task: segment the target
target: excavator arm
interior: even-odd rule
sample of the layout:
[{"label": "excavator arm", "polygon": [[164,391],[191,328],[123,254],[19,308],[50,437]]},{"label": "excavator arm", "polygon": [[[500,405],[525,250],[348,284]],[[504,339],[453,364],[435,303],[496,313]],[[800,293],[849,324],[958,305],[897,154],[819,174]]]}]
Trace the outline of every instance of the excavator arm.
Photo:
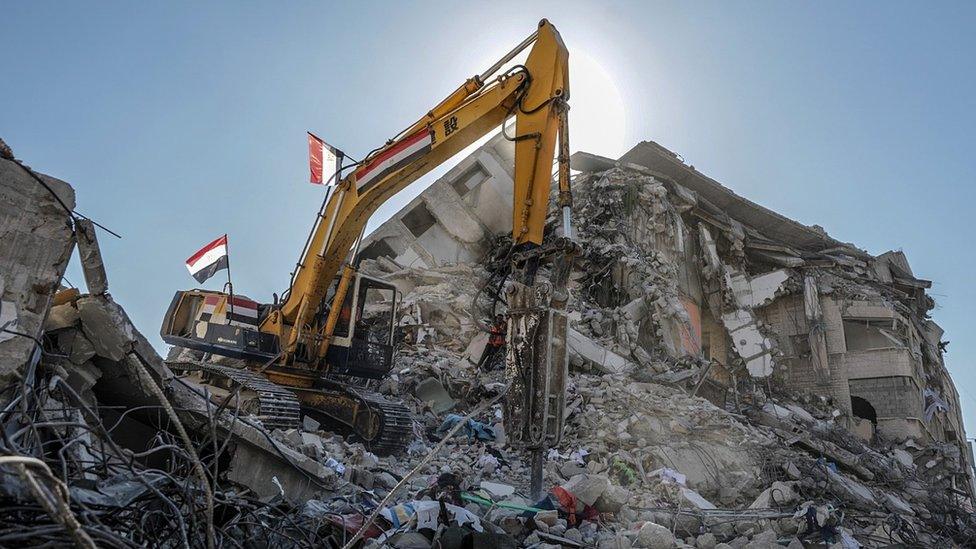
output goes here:
[{"label": "excavator arm", "polygon": [[[535,33],[481,75],[469,79],[412,126],[368,156],[336,185],[336,189],[323,207],[290,288],[279,306],[270,312],[261,323],[260,331],[278,336],[284,362],[300,347],[315,350],[311,361],[319,363],[325,355],[354,271],[350,252],[374,211],[405,187],[514,116],[515,164],[512,237],[517,249],[524,250],[541,246],[549,199],[552,168],[557,139],[561,139],[559,166],[559,203],[563,210],[565,235],[568,235],[570,195],[569,182],[567,120],[569,88],[567,50],[555,28],[544,19]],[[499,69],[528,47],[532,46],[525,63],[496,76]],[[340,278],[323,321],[322,303],[338,274]]]},{"label": "excavator arm", "polygon": [[[469,79],[415,123],[352,167],[323,204],[287,293],[270,305],[261,305],[231,294],[198,289],[176,292],[159,333],[167,343],[204,353],[198,361],[169,361],[170,367],[195,374],[221,398],[237,398],[268,427],[295,428],[302,413],[350,430],[378,451],[397,451],[413,430],[409,412],[402,404],[391,402],[344,377],[375,380],[387,374],[392,366],[395,291],[391,285],[356,273],[355,257],[367,220],[382,204],[417,179],[514,116],[515,154],[513,221],[512,275],[506,294],[508,321],[506,373],[510,383],[506,401],[506,431],[511,442],[533,449],[533,493],[541,481],[541,449],[558,443],[562,431],[567,360],[566,282],[578,246],[571,240],[568,131],[568,53],[557,31],[544,19],[537,31],[482,74]],[[562,237],[544,238],[554,155],[558,144],[558,198],[564,221]],[[390,306],[388,312],[368,319],[361,308],[371,299],[369,294]],[[208,361],[210,353],[246,360],[246,368],[241,369]],[[524,63],[499,72],[528,47],[532,47]],[[543,259],[554,259],[546,276],[536,276]]]}]

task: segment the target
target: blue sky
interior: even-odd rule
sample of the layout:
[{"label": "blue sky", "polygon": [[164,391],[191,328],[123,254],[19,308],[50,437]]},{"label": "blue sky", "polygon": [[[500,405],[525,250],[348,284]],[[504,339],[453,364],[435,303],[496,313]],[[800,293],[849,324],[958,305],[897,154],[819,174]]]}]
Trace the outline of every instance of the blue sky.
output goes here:
[{"label": "blue sky", "polygon": [[[969,367],[976,345],[971,338],[976,299],[972,245],[976,167],[972,136],[976,119],[976,4],[961,2],[509,2],[331,2],[181,2],[5,2],[0,20],[0,134],[27,164],[73,183],[79,210],[124,235],[122,241],[100,234],[113,294],[147,335],[153,336],[174,290],[194,286],[181,262],[200,245],[228,232],[236,287],[262,301],[286,285],[323,191],[308,184],[304,131],[313,131],[359,157],[423,114],[432,104],[530,33],[542,16],[555,22],[572,53],[572,147],[615,157],[640,140],[656,140],[739,194],[874,253],[902,248],[918,276],[933,280],[934,318],[947,330],[949,367],[957,383],[970,430],[976,429],[976,373]],[[373,226],[411,197],[400,195],[375,216]],[[67,275],[76,285],[83,282],[76,264]]]}]

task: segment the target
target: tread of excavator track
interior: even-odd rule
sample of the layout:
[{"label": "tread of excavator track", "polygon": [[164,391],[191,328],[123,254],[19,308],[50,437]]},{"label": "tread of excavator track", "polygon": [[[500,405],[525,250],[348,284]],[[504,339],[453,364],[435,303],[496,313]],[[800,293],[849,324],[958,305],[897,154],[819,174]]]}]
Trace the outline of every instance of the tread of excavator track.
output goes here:
[{"label": "tread of excavator track", "polygon": [[[172,369],[182,371],[201,371],[225,377],[246,389],[253,391],[257,394],[260,412],[257,417],[268,431],[277,428],[283,429],[300,428],[301,404],[297,395],[290,390],[267,379],[264,375],[250,370],[212,364],[182,361],[166,362]],[[404,448],[413,437],[413,417],[409,409],[401,403],[388,400],[378,393],[341,382],[341,390],[358,399],[368,408],[380,414],[381,420],[380,432],[376,437],[364,441],[369,449],[375,453],[382,454],[396,453]],[[355,433],[362,438],[361,434]]]},{"label": "tread of excavator track", "polygon": [[413,417],[409,409],[401,403],[388,400],[378,393],[364,389],[347,387],[348,391],[359,398],[370,408],[378,409],[382,415],[382,426],[379,436],[370,441],[367,441],[367,445],[372,452],[382,454],[394,453],[404,448],[413,436]]},{"label": "tread of excavator track", "polygon": [[212,364],[180,361],[181,362],[165,362],[170,368],[182,371],[201,371],[225,377],[244,388],[254,392],[258,395],[259,411],[257,417],[268,431],[278,428],[285,430],[300,427],[300,403],[296,395],[291,391],[268,380],[264,375],[250,370]]}]

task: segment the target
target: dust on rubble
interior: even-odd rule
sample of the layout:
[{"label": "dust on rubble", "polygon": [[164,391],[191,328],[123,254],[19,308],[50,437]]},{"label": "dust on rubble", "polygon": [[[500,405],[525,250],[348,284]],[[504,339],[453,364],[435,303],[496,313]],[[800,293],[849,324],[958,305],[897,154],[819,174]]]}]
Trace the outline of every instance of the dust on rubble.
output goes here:
[{"label": "dust on rubble", "polygon": [[[357,535],[366,547],[687,547],[710,548],[836,546],[966,546],[975,532],[970,498],[950,481],[967,463],[958,445],[939,441],[866,439],[852,434],[829,399],[779,383],[775,332],[757,322],[771,302],[784,296],[804,294],[805,280],[787,272],[762,279],[748,269],[744,229],[729,222],[725,231],[688,223],[696,200],[643,170],[620,168],[577,176],[575,210],[584,251],[571,285],[572,351],[564,438],[545,458],[545,497],[530,501],[528,456],[507,444],[499,401],[509,380],[498,360],[479,366],[491,314],[502,309],[505,238],[498,239],[485,261],[426,269],[406,268],[385,257],[364,261],[363,270],[392,282],[402,291],[394,372],[369,388],[405,402],[416,416],[413,440],[402,455],[378,456],[361,443],[306,418],[301,429],[267,429],[258,418],[215,398],[191,376],[176,376],[110,296],[94,238],[88,244],[100,290],[91,295],[68,289],[38,289],[33,309],[18,317],[21,327],[45,318],[38,342],[18,340],[17,376],[3,391],[0,544],[140,546],[347,546]],[[688,352],[691,319],[681,280],[692,275],[681,260],[693,245],[715,321],[755,345],[756,353],[741,357],[734,341],[726,365]],[[872,290],[845,270],[821,272],[822,288],[865,296]],[[26,258],[18,281],[59,279],[63,264]],[[65,226],[64,212],[44,207],[36,221],[53,235]],[[199,361],[200,355],[174,348],[169,360]],[[2,158],[3,174],[22,169]],[[740,323],[756,325],[755,332],[739,332]]]}]

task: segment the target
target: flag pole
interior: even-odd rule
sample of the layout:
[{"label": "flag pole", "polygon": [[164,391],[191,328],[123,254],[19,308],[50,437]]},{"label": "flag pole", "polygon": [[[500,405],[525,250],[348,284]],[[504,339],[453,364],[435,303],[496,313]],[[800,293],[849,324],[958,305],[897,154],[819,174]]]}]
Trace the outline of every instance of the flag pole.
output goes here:
[{"label": "flag pole", "polygon": [[345,191],[339,187],[339,183],[338,179],[341,172],[341,164],[344,157],[341,151],[335,148],[336,160],[336,172],[335,176],[336,180],[334,183],[335,188],[335,192],[342,192],[334,208],[326,229],[325,236],[322,245],[322,254],[326,250],[331,240],[335,224],[345,196]]},{"label": "flag pole", "polygon": [[335,148],[336,162],[336,169],[333,181],[333,186],[337,187],[340,181],[343,160],[345,155],[341,150]]},{"label": "flag pole", "polygon": [[228,324],[230,323],[230,314],[233,314],[233,310],[234,306],[233,299],[234,294],[231,276],[230,258],[229,247],[229,239],[225,232],[225,244],[227,255],[227,281],[225,284],[225,289],[227,289],[229,294],[229,301],[228,299],[229,306],[228,315],[225,317]]}]

